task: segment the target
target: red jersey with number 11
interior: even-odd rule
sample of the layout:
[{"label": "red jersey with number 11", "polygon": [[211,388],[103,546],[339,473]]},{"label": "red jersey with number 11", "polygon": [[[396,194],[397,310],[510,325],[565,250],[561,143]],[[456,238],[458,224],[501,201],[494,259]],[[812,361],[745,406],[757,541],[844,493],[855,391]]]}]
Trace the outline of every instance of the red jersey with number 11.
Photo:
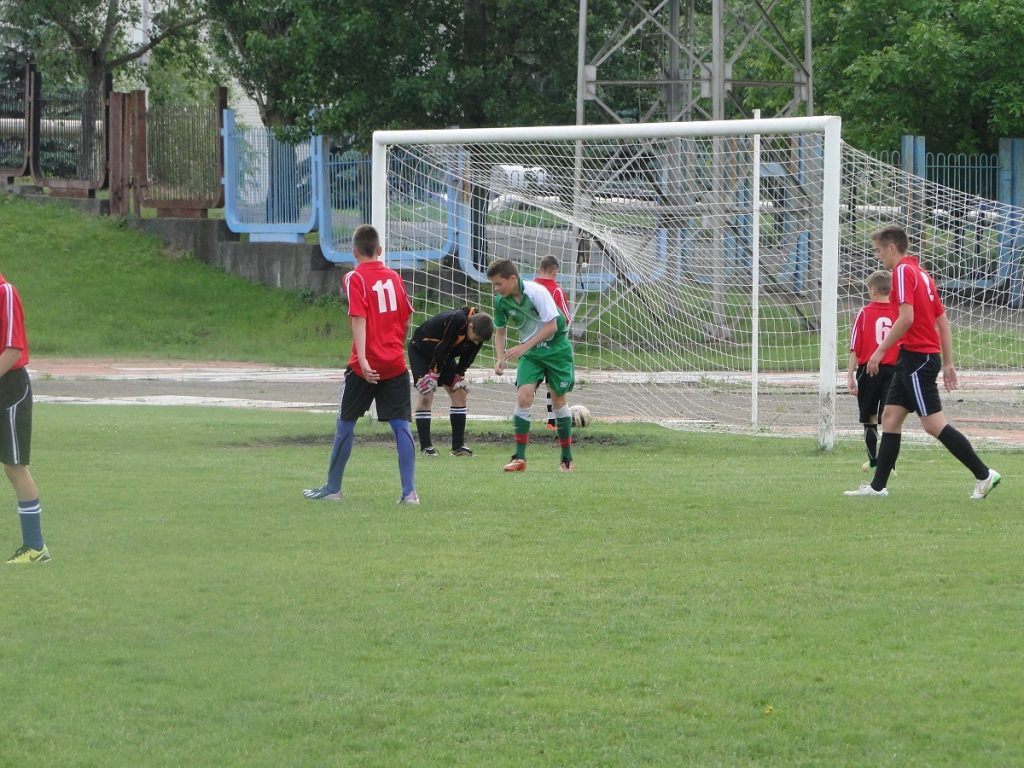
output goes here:
[{"label": "red jersey with number 11", "polygon": [[[404,282],[398,274],[379,261],[375,260],[360,263],[343,277],[343,286],[348,299],[350,317],[364,317],[366,321],[366,354],[370,367],[378,372],[382,380],[397,377],[406,371],[405,343],[412,306],[405,289]],[[362,376],[354,341],[348,364],[357,375]]]},{"label": "red jersey with number 11", "polygon": [[920,265],[915,257],[907,255],[897,263],[892,273],[892,289],[890,293],[890,303],[898,310],[900,304],[911,304],[914,311],[913,323],[899,341],[899,347],[912,352],[926,354],[941,353],[939,336],[936,327],[936,321],[945,311],[932,278]]}]

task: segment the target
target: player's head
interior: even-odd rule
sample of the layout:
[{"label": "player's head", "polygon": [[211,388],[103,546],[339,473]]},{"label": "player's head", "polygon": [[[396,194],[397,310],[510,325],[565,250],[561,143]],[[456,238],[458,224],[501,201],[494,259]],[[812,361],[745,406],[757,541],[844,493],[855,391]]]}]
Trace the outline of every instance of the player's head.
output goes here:
[{"label": "player's head", "polygon": [[548,254],[542,257],[538,263],[537,272],[541,275],[548,277],[557,275],[560,265],[556,256]]},{"label": "player's head", "polygon": [[371,260],[380,255],[381,251],[379,236],[377,231],[373,226],[364,224],[357,227],[353,235],[353,253],[356,257]]},{"label": "player's head", "polygon": [[494,327],[492,318],[488,314],[480,313],[476,313],[470,318],[467,333],[470,340],[481,345],[489,340],[493,334]]},{"label": "player's head", "polygon": [[498,294],[504,297],[512,296],[518,291],[519,275],[517,267],[511,260],[503,259],[492,262],[487,271],[487,276]]},{"label": "player's head", "polygon": [[865,283],[868,290],[869,297],[873,300],[879,300],[887,298],[891,289],[891,273],[886,270],[877,270],[869,275]]},{"label": "player's head", "polygon": [[891,269],[907,252],[909,244],[906,232],[899,226],[891,225],[883,228],[872,234],[871,237],[876,255],[885,267]]}]

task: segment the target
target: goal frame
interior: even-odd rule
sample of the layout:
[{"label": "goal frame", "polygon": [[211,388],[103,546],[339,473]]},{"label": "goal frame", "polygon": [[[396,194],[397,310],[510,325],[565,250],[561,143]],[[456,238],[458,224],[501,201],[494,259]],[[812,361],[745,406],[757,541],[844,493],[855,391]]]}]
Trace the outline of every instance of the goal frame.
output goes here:
[{"label": "goal frame", "polygon": [[[839,225],[841,170],[841,118],[837,116],[819,116],[716,121],[594,125],[422,130],[383,130],[374,132],[372,142],[371,222],[378,231],[387,256],[387,147],[415,144],[454,144],[545,141],[572,141],[631,140],[710,137],[748,137],[755,140],[764,135],[810,133],[823,135],[823,176],[821,222],[821,251],[817,256],[821,268],[819,369],[818,376],[818,445],[822,450],[833,451],[836,441],[836,389],[837,371]],[[757,347],[754,343],[751,361],[752,391],[752,424],[757,424]]]}]

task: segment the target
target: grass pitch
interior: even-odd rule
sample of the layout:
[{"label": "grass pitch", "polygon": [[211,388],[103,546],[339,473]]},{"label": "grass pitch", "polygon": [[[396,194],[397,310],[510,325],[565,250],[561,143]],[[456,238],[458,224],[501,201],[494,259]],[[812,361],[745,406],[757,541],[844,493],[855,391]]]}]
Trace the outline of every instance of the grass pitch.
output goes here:
[{"label": "grass pitch", "polygon": [[[581,433],[575,474],[560,474],[550,437],[535,434],[525,475],[501,473],[512,447],[506,426],[470,424],[476,458],[417,461],[421,508],[399,507],[396,459],[386,428],[361,422],[341,504],[305,501],[298,491],[322,481],[333,424],[330,416],[210,409],[37,405],[33,468],[42,492],[44,527],[54,559],[44,566],[0,569],[3,627],[0,633],[0,764],[100,765],[395,766],[1001,766],[1024,764],[1024,693],[1022,579],[1021,452],[983,452],[1005,481],[985,502],[968,502],[972,479],[938,444],[907,446],[888,499],[846,499],[841,492],[861,482],[859,451],[852,442],[825,456],[808,441],[675,433],[651,427],[596,425]],[[12,551],[19,541],[10,492],[5,540]]]}]

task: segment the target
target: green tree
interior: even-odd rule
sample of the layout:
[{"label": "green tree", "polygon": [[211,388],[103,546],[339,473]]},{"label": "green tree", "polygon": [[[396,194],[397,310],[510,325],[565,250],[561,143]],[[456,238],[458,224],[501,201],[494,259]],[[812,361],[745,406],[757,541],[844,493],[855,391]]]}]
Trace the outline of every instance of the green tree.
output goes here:
[{"label": "green tree", "polygon": [[993,151],[1000,136],[1024,134],[1024,90],[1019,73],[1024,70],[1024,6],[1017,0],[851,0],[841,3],[817,3],[814,16],[815,89],[819,112],[843,115],[845,138],[859,148],[870,150],[895,149],[902,134],[926,135],[933,150],[953,152]]},{"label": "green tree", "polygon": [[0,21],[22,39],[35,59],[55,71],[61,71],[55,64],[62,58],[73,62],[84,85],[82,115],[83,134],[78,161],[78,178],[92,178],[97,170],[93,167],[94,126],[100,110],[103,84],[107,75],[135,61],[168,39],[198,25],[204,17],[196,6],[197,0],[166,0],[152,19],[152,31],[148,40],[137,42],[132,38],[132,30],[138,27],[141,20],[141,3],[136,0],[8,0],[0,5]]},{"label": "green tree", "polygon": [[[576,3],[552,3],[547,0],[378,0],[371,4],[356,0],[256,0],[242,4],[227,0],[207,0],[219,52],[246,91],[255,98],[268,125],[354,137],[357,144],[367,145],[371,131],[381,128],[520,125],[572,122],[575,115],[577,10]],[[594,5],[609,10],[613,4],[605,0]]]}]

